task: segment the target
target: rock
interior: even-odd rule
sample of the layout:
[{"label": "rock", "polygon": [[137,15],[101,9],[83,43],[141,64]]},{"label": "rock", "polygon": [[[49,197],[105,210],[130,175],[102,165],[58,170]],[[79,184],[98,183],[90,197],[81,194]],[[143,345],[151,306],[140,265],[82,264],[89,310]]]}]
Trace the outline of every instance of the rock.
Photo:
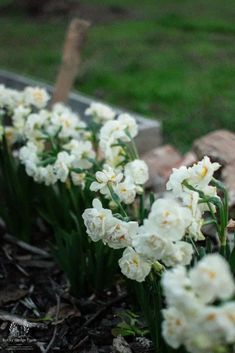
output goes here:
[{"label": "rock", "polygon": [[201,138],[196,140],[193,145],[193,149],[198,159],[202,159],[206,155],[214,161],[218,162],[224,166],[232,163],[235,159],[235,134],[229,131],[225,130],[219,130],[210,133]]},{"label": "rock", "polygon": [[177,167],[184,166],[189,167],[191,166],[198,161],[198,159],[196,155],[193,151],[190,151],[188,152],[184,155],[182,160],[181,161],[179,166]]},{"label": "rock", "polygon": [[222,172],[222,179],[227,188],[228,188],[229,200],[230,207],[234,207],[235,205],[235,161],[232,162],[232,163],[224,167],[223,171]]},{"label": "rock", "polygon": [[183,158],[181,154],[171,145],[164,145],[154,149],[142,155],[141,157],[147,164],[149,168],[149,180],[146,186],[154,189],[158,191],[164,191],[165,184],[168,179],[173,167],[177,167],[181,162]]},{"label": "rock", "polygon": [[113,339],[113,343],[114,353],[132,353],[132,351],[129,345],[126,341],[122,336],[118,336],[118,337]]},{"label": "rock", "polygon": [[229,197],[229,201],[230,207],[234,208],[235,204],[235,141],[235,133],[225,130],[219,130],[208,134],[194,142],[193,148],[196,154],[199,159],[203,158],[205,155],[209,156],[212,160],[220,163],[223,166],[221,178],[224,183],[228,189]]}]

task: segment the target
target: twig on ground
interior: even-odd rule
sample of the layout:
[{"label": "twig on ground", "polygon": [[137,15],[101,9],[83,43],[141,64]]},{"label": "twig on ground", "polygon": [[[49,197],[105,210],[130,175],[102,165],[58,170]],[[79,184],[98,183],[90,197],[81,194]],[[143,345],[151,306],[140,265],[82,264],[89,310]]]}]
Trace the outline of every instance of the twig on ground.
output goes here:
[{"label": "twig on ground", "polygon": [[7,233],[6,233],[3,238],[7,241],[18,246],[23,249],[38,255],[43,256],[41,257],[51,258],[51,255],[47,252],[44,250],[31,245],[21,240],[19,240],[13,236]]},{"label": "twig on ground", "polygon": [[6,246],[3,246],[3,249],[4,253],[9,261],[13,263],[19,271],[23,273],[26,277],[29,277],[29,275],[27,271],[23,269],[11,255],[8,251]]},{"label": "twig on ground", "polygon": [[[52,338],[51,339],[46,349],[45,348],[45,353],[49,352],[49,351],[51,348],[53,344],[56,337],[57,331],[57,325],[55,325]],[[56,294],[57,305],[55,321],[56,323],[58,320],[60,309],[60,299],[59,295]]]},{"label": "twig on ground", "polygon": [[78,342],[74,347],[71,347],[73,351],[76,350],[76,349],[81,347],[88,341],[89,337],[87,334],[83,339]]},{"label": "twig on ground", "polygon": [[37,328],[46,328],[46,326],[45,324],[29,322],[28,320],[20,317],[18,315],[10,314],[9,313],[2,310],[0,310],[0,320],[5,321],[13,322],[17,324],[22,326],[26,326],[30,328],[36,327]]},{"label": "twig on ground", "polygon": [[88,326],[92,323],[102,314],[109,308],[115,304],[116,304],[123,300],[127,297],[127,294],[125,293],[111,300],[102,307],[93,315],[82,325],[80,330]]}]

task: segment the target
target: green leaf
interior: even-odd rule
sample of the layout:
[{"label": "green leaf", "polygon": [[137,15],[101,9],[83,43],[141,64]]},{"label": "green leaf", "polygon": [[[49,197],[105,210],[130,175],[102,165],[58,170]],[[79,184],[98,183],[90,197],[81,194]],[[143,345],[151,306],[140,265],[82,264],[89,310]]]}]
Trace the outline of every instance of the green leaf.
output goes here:
[{"label": "green leaf", "polygon": [[231,268],[232,272],[234,272],[235,270],[235,247],[234,247],[230,255],[229,262],[229,264]]}]

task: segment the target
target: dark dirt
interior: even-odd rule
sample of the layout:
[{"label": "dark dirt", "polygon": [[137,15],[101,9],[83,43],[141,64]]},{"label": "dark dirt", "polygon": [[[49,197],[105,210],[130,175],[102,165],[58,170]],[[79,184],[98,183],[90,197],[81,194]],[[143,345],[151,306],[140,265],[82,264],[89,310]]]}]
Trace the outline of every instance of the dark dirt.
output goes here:
[{"label": "dark dirt", "polygon": [[[111,331],[119,321],[117,314],[129,307],[126,293],[118,286],[112,290],[106,291],[97,295],[93,294],[88,298],[76,299],[69,294],[69,286],[65,276],[51,257],[47,257],[21,248],[18,244],[13,244],[9,239],[5,239],[4,232],[2,231],[0,242],[0,353],[13,352],[17,351],[23,353],[27,351],[46,353],[50,352],[99,353],[112,353],[116,352],[112,346],[113,338]],[[129,337],[128,341],[133,353],[151,352],[143,348],[137,340]],[[49,251],[44,245],[44,250]]]}]

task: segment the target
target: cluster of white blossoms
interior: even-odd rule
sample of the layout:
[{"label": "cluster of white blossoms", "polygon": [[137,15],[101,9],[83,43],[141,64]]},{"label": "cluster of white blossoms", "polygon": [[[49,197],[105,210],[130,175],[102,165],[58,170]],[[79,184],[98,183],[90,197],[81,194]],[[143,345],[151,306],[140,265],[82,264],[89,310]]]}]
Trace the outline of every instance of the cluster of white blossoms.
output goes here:
[{"label": "cluster of white blossoms", "polygon": [[190,210],[186,207],[181,206],[178,202],[172,199],[158,199],[153,204],[150,212],[148,218],[144,220],[144,224],[138,228],[137,234],[133,237],[131,247],[128,247],[124,252],[122,258],[118,261],[122,272],[126,277],[139,282],[143,282],[150,272],[152,267],[157,265],[158,270],[159,269],[163,268],[161,264],[167,267],[175,266],[179,264],[188,265],[191,261],[193,253],[193,248],[191,244],[181,239],[185,237],[188,228],[192,221],[192,216]]},{"label": "cluster of white blossoms", "polygon": [[96,241],[102,240],[104,244],[108,244],[112,248],[117,249],[124,248],[131,245],[133,237],[136,235],[138,228],[138,222],[126,222],[114,217],[110,209],[103,208],[101,202],[97,199],[93,199],[93,208],[87,209],[84,212],[82,216],[87,230],[87,233],[93,241],[98,242]]},{"label": "cluster of white blossoms", "polygon": [[[217,197],[216,187],[209,185],[211,182],[215,171],[217,171],[221,166],[217,163],[212,163],[209,158],[210,157],[205,156],[200,162],[196,163],[191,167],[187,168],[183,166],[178,169],[174,169],[170,177],[166,187],[169,192],[170,190],[175,197],[180,199],[184,206],[191,208],[193,219],[189,230],[192,237],[196,240],[202,240],[203,236],[201,232],[201,228],[203,223],[203,215],[205,211],[208,211],[208,204],[203,201],[199,194],[199,193],[203,193],[207,197]],[[210,207],[215,211],[214,205],[210,203]],[[190,186],[191,188],[187,187]]]},{"label": "cluster of white blossoms", "polygon": [[104,104],[96,102],[93,102],[85,111],[85,115],[90,116],[92,117],[95,122],[100,123],[104,123],[109,120],[113,120],[114,119],[116,114],[114,110],[108,106]]},{"label": "cluster of white blossoms", "polygon": [[125,160],[126,153],[126,149],[128,149],[128,152],[132,154],[133,158],[139,157],[133,152],[128,144],[129,143],[131,144],[133,138],[137,136],[138,132],[138,127],[135,119],[128,114],[124,113],[118,116],[117,119],[107,121],[101,129],[100,131],[99,144],[101,150],[108,164],[114,168],[122,164]]},{"label": "cluster of white blossoms", "polygon": [[[208,157],[206,157],[189,169],[183,167],[178,170],[174,169],[166,188],[173,190],[164,198],[158,199],[153,203],[148,216],[132,235],[132,238],[128,237],[128,243],[122,257],[119,262],[122,273],[129,278],[141,282],[145,280],[152,268],[174,267],[178,265],[190,265],[194,251],[193,242],[204,239],[201,229],[203,222],[203,213],[207,208],[200,201],[200,197],[199,193],[184,186],[184,180],[196,189],[204,192],[210,195],[216,196],[216,191],[213,187],[209,185],[212,179],[214,171],[218,169],[219,165],[215,163],[211,163]],[[113,168],[109,165],[105,166],[103,171],[96,173],[96,180],[90,186],[91,190],[99,192],[106,197],[111,199],[113,191],[122,204],[131,204],[134,200],[139,187],[147,180],[147,168],[142,160],[135,160],[124,165],[124,171],[117,168]],[[110,246],[106,232],[102,233],[101,238],[93,235],[93,232],[99,233],[97,222],[91,220],[94,214],[94,209],[89,209],[89,221],[94,224],[94,228],[88,230],[88,233],[91,238],[97,240],[101,239]],[[85,219],[88,215],[87,211],[85,212]],[[128,222],[124,223],[128,228]],[[122,242],[122,247],[126,242]],[[126,239],[126,235],[122,236]],[[120,237],[116,239],[119,241]]]},{"label": "cluster of white blossoms", "polygon": [[235,283],[228,264],[224,258],[218,254],[211,254],[206,256],[188,271],[183,266],[179,266],[171,270],[165,272],[162,279],[162,284],[167,303],[167,308],[163,310],[163,314],[164,320],[162,326],[162,333],[164,338],[169,345],[174,348],[178,348],[183,344],[189,353],[206,353],[233,352],[235,348]]},{"label": "cluster of white blossoms", "polygon": [[[92,161],[96,155],[91,142],[89,140],[89,134],[86,130],[86,124],[80,120],[80,118],[67,107],[62,104],[58,103],[53,106],[51,111],[45,110],[41,110],[37,113],[32,113],[27,117],[24,128],[24,136],[27,142],[19,151],[19,156],[20,160],[25,166],[27,174],[33,177],[36,182],[43,183],[50,185],[56,183],[57,181],[66,182],[70,175],[72,183],[84,187],[85,183],[85,171],[92,167]],[[83,170],[84,172],[77,173],[75,169]]]},{"label": "cluster of white blossoms", "polygon": [[[24,132],[26,120],[29,114],[40,109],[45,108],[50,98],[46,90],[42,88],[38,87],[26,87],[24,90],[20,91],[13,89],[8,88],[3,85],[0,85],[0,116],[2,120],[1,123],[1,129],[6,135],[9,141],[15,143],[19,138],[21,139]],[[7,118],[7,122],[3,122],[5,116]]]},{"label": "cluster of white blossoms", "polygon": [[46,90],[42,88],[38,87],[26,87],[24,90],[20,91],[13,89],[8,88],[3,85],[0,85],[0,109],[4,109],[10,112],[13,112],[15,108],[20,107],[20,106],[40,109],[44,108],[47,104],[50,98]]},{"label": "cluster of white blossoms", "polygon": [[143,186],[147,181],[149,176],[148,172],[148,168],[145,162],[138,159],[136,159],[125,164],[123,168],[120,167],[115,169],[109,165],[105,163],[103,170],[95,173],[96,180],[91,184],[90,189],[92,191],[99,192],[109,199],[112,199],[112,193],[114,192],[122,203],[129,204],[133,203],[137,194],[141,194],[143,191]]},{"label": "cluster of white blossoms", "polygon": [[125,204],[131,204],[135,199],[137,194],[141,194],[143,191],[143,186],[147,181],[149,177],[148,168],[147,164],[142,160],[138,159],[138,157],[130,147],[128,143],[133,143],[132,139],[138,134],[138,128],[135,119],[128,114],[121,114],[114,120],[107,119],[108,121],[101,127],[99,138],[99,146],[101,151],[105,158],[105,163],[102,170],[97,172],[95,175],[96,180],[90,185],[90,190],[97,192],[98,191],[108,199],[112,200],[112,192],[119,198],[119,200]]}]

